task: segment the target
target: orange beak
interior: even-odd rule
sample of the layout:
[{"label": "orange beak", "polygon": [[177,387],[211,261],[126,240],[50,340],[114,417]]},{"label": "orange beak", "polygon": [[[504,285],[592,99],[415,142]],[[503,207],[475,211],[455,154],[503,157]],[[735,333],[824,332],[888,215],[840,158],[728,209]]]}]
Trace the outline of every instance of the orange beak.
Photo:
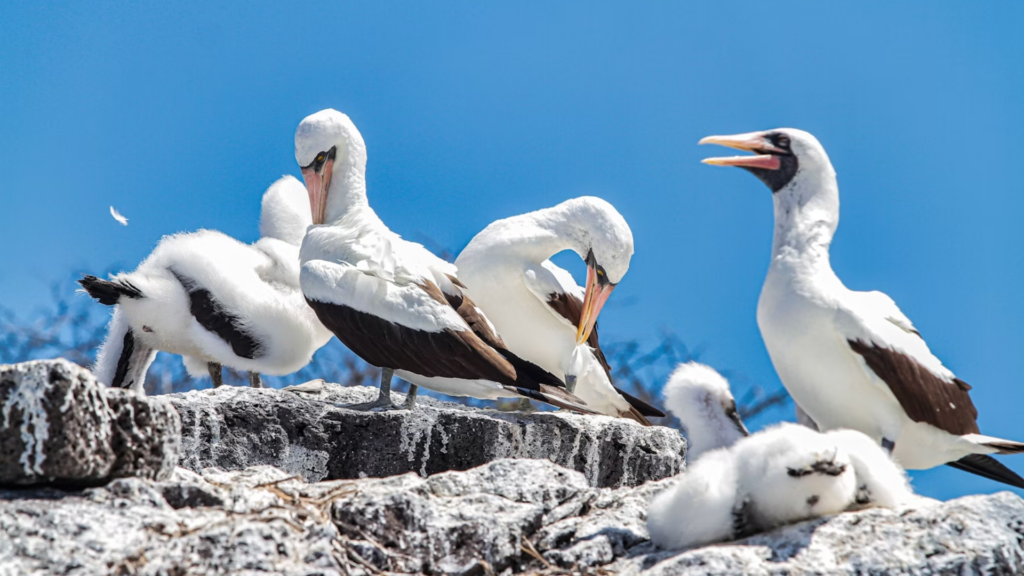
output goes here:
[{"label": "orange beak", "polygon": [[753,156],[716,157],[704,159],[702,163],[720,166],[732,166],[776,170],[780,168],[780,159],[771,153],[785,153],[785,151],[774,146],[765,136],[763,132],[752,132],[748,133],[728,136],[711,136],[701,139],[698,144],[716,144],[740,150],[755,152]]},{"label": "orange beak", "polygon": [[577,333],[577,346],[587,341],[594,329],[599,314],[614,288],[614,284],[602,283],[595,266],[588,264],[586,293]]},{"label": "orange beak", "polygon": [[314,225],[324,224],[326,204],[334,162],[333,158],[325,161],[319,172],[311,167],[301,168],[302,176],[308,193],[313,221]]}]

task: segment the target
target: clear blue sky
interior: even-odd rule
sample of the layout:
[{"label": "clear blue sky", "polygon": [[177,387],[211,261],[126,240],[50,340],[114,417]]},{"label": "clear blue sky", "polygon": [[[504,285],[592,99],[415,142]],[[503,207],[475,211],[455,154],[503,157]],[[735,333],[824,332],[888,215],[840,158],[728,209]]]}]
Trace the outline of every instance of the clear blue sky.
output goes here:
[{"label": "clear blue sky", "polygon": [[[256,238],[260,193],[278,175],[297,172],[292,153],[293,128],[307,114],[329,106],[350,114],[369,144],[369,199],[383,219],[400,234],[460,250],[486,223],[583,194],[600,195],[616,205],[633,227],[637,251],[629,274],[612,299],[634,304],[608,308],[602,319],[603,339],[650,338],[663,328],[704,349],[704,361],[770,387],[778,383],[756,326],[754,309],[768,261],[772,222],[770,192],[741,170],[702,166],[700,158],[720,151],[695,146],[701,136],[789,126],[810,130],[824,143],[839,173],[843,214],[832,257],[839,275],[854,289],[880,289],[892,295],[948,365],[973,386],[983,432],[1024,440],[1024,380],[1019,372],[1024,349],[1024,189],[1020,177],[1024,160],[1024,3],[850,3],[796,2],[607,3],[581,2],[288,4],[187,2],[164,5],[100,1],[76,6],[8,2],[0,10],[0,67],[0,298],[22,314],[45,301],[49,282],[120,263],[134,268],[163,234],[209,226],[250,241]],[[919,491],[941,497],[1000,490],[1000,485],[942,468],[914,476]],[[131,220],[120,227],[107,212],[112,204]],[[1003,460],[1024,474],[1024,456]]]}]

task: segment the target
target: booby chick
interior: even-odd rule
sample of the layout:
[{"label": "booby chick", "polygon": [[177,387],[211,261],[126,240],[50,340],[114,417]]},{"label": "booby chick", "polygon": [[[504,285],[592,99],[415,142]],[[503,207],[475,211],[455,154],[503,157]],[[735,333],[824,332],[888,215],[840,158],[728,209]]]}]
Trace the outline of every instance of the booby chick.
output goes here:
[{"label": "booby chick", "polygon": [[665,405],[682,423],[687,432],[687,462],[695,462],[704,453],[720,448],[730,447],[749,433],[738,413],[735,401],[727,380],[713,368],[695,361],[679,364],[670,376],[664,389]]},{"label": "booby chick", "polygon": [[153,252],[134,272],[117,274],[108,281],[87,275],[78,282],[96,300],[115,309],[94,370],[98,380],[114,387],[142,390],[148,369],[158,350],[181,355],[187,370],[194,378],[209,374],[215,387],[222,385],[222,365],[249,372],[252,387],[262,387],[261,374],[281,375],[293,373],[309,363],[314,352],[328,341],[331,335],[306,304],[299,287],[298,251],[311,217],[304,188],[294,177],[286,176],[273,183],[263,196],[260,225],[261,239],[249,246],[217,231],[205,230],[164,237]]},{"label": "booby chick", "polygon": [[367,153],[363,138],[349,117],[331,108],[304,118],[295,133],[295,152],[307,189],[314,220],[300,247],[301,287],[306,299],[321,321],[351,350],[368,363],[382,368],[380,394],[375,402],[350,407],[354,409],[394,408],[389,393],[393,374],[413,384],[404,407],[412,408],[418,385],[446,394],[486,399],[523,397],[586,413],[592,413],[579,398],[568,392],[560,378],[510,352],[487,317],[470,299],[458,277],[456,266],[439,258],[420,245],[406,241],[387,228],[367,202],[365,177]]},{"label": "booby chick", "polygon": [[796,521],[843,512],[854,502],[857,486],[850,458],[841,447],[826,436],[801,426],[785,423],[741,439],[733,447],[720,448],[707,452],[680,475],[679,483],[654,497],[649,507],[647,524],[653,543],[664,549],[687,548],[744,537]]},{"label": "booby chick", "polygon": [[853,467],[857,486],[856,498],[848,509],[859,509],[873,507],[896,509],[920,501],[920,497],[913,493],[905,471],[896,464],[885,450],[865,434],[854,430],[841,429],[828,432],[826,436],[848,454]]},{"label": "booby chick", "polygon": [[[626,274],[633,251],[633,237],[627,222],[611,204],[597,197],[581,197],[566,201],[556,206],[496,221],[477,234],[456,259],[460,279],[467,287],[468,293],[487,316],[512,352],[554,374],[565,374],[569,390],[586,402],[588,408],[603,414],[631,419],[650,426],[647,416],[662,417],[664,413],[614,386],[609,365],[600,346],[596,324],[598,316],[612,291]],[[548,258],[570,249],[587,263],[587,289],[578,286],[569,273],[551,262]]]},{"label": "booby chick", "polygon": [[971,386],[958,378],[934,356],[918,331],[887,294],[849,290],[835,274],[830,264],[829,247],[839,222],[839,194],[835,171],[822,145],[808,132],[789,128],[729,136],[711,136],[700,141],[755,152],[750,156],[706,159],[707,164],[744,167],[771,189],[776,216],[770,267],[758,302],[757,321],[774,366],[793,399],[822,430],[845,428],[859,430],[890,450],[896,461],[907,469],[927,469],[944,463],[1018,487],[1024,487],[1024,479],[987,455],[1024,453],[1024,443],[980,434],[976,409],[969,395]]}]

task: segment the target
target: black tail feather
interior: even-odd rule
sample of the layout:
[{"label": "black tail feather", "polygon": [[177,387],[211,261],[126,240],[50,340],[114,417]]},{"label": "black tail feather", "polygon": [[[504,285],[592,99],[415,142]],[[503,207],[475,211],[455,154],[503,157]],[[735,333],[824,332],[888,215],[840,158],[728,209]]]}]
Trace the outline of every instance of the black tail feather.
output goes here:
[{"label": "black tail feather", "polygon": [[971,454],[956,461],[947,463],[948,466],[1018,488],[1024,488],[1024,479],[991,456],[980,454]]},{"label": "black tail feather", "polygon": [[617,387],[614,387],[617,392],[638,412],[645,417],[666,417],[665,413],[657,408],[622,390]]},{"label": "black tail feather", "polygon": [[517,375],[515,387],[524,388],[539,391],[541,383],[556,387],[562,388],[566,388],[565,383],[556,376],[537,365],[521,358],[508,350],[496,346],[495,350],[501,354],[515,369]]},{"label": "black tail feather", "polygon": [[141,291],[127,280],[111,281],[101,279],[91,275],[85,275],[78,283],[85,289],[88,294],[102,304],[109,306],[116,305],[122,296],[133,298],[140,298],[143,296]]}]

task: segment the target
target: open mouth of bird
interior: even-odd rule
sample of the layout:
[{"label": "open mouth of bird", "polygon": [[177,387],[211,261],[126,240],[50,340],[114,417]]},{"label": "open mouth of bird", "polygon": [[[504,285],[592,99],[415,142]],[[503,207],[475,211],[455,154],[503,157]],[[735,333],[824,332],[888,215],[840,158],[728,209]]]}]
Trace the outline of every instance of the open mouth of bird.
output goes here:
[{"label": "open mouth of bird", "polygon": [[760,132],[729,136],[711,136],[701,139],[698,144],[716,144],[739,150],[754,153],[749,155],[705,158],[702,162],[706,164],[721,166],[731,166],[772,170],[778,170],[782,164],[777,154],[786,152],[771,145]]}]

